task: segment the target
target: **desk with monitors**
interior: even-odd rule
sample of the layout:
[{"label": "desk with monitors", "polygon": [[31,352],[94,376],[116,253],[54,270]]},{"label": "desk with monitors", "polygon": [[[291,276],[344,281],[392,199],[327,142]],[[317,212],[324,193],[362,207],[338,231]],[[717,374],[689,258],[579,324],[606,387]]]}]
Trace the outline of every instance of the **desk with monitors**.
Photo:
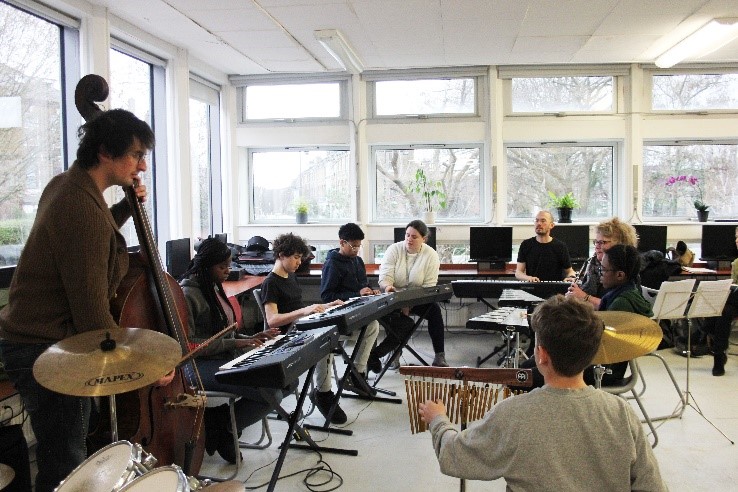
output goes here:
[{"label": "desk with monitors", "polygon": [[633,226],[635,229],[638,236],[638,251],[645,253],[649,251],[656,250],[666,254],[667,240],[667,225],[654,225],[634,224]]}]

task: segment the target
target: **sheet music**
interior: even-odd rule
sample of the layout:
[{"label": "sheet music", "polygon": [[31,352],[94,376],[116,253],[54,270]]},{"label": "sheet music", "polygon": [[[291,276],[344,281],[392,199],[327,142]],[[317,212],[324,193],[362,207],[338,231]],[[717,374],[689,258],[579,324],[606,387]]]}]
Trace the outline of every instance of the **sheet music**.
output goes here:
[{"label": "sheet music", "polygon": [[713,317],[721,315],[730,291],[731,282],[730,278],[725,280],[707,281],[700,282],[694,296],[687,316],[690,318],[701,317]]},{"label": "sheet music", "polygon": [[653,308],[654,315],[653,318],[658,320],[663,319],[674,319],[683,318],[695,283],[695,279],[685,279],[685,280],[670,282],[663,282],[655,300]]}]

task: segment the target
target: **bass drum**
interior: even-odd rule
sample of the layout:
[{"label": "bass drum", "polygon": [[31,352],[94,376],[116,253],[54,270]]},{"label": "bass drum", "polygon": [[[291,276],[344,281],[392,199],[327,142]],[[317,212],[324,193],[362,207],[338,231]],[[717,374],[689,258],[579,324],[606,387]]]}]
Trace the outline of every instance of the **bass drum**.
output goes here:
[{"label": "bass drum", "polygon": [[120,492],[190,492],[195,489],[191,488],[187,477],[177,465],[171,465],[155,469],[137,478],[120,489]]},{"label": "bass drum", "polygon": [[127,483],[148,471],[146,464],[142,460],[143,452],[141,447],[126,441],[118,441],[100,449],[72,471],[68,477],[60,483],[54,492],[76,492],[80,491],[117,492]]}]

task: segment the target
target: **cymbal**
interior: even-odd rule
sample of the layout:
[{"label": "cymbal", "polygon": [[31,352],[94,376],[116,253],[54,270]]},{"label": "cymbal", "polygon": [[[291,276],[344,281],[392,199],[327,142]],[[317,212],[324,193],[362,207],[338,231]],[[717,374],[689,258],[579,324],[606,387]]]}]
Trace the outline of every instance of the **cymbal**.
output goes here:
[{"label": "cymbal", "polygon": [[608,364],[627,361],[654,351],[658,346],[663,336],[662,331],[658,323],[647,317],[634,313],[619,311],[599,311],[595,313],[606,323],[599,349],[591,364]]},{"label": "cymbal", "polygon": [[[84,332],[60,341],[50,347],[39,356],[33,367],[33,375],[40,384],[53,391],[63,394],[77,396],[106,396],[135,390],[152,384],[175,368],[181,358],[182,351],[178,341],[167,335],[153,330],[134,328],[118,328],[116,329]],[[100,343],[109,345],[104,351]]]},{"label": "cymbal", "polygon": [[9,466],[0,462],[0,491],[7,486],[12,482],[15,477],[15,473],[13,469]]}]

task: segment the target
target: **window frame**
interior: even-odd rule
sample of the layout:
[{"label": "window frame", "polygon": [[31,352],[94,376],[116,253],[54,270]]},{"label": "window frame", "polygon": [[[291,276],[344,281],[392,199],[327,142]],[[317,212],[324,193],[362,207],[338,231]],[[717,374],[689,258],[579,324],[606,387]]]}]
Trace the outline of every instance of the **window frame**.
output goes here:
[{"label": "window frame", "polygon": [[377,170],[376,151],[381,150],[416,150],[453,148],[454,149],[479,149],[479,193],[480,213],[479,217],[472,219],[463,218],[462,220],[440,220],[436,217],[437,223],[444,224],[478,224],[486,221],[484,204],[487,203],[486,191],[487,187],[485,185],[488,173],[488,164],[486,164],[487,152],[487,145],[483,142],[466,142],[464,143],[424,143],[420,144],[404,143],[382,144],[370,144],[368,148],[369,162],[369,176],[367,183],[371,188],[368,193],[371,203],[370,211],[372,223],[404,225],[408,222],[404,219],[399,222],[395,219],[386,219],[378,217],[377,205],[378,201],[377,190]]},{"label": "window frame", "polygon": [[198,90],[190,90],[189,99],[194,99],[207,105],[209,128],[208,132],[210,195],[210,229],[213,233],[223,230],[223,189],[221,143],[222,139],[220,118],[221,112],[222,90],[220,86],[194,74],[190,73],[190,88],[195,84],[199,84],[201,90],[209,92],[210,96],[217,95],[217,102],[208,97],[203,97],[198,94]]},{"label": "window frame", "polygon": [[[367,121],[380,123],[399,122],[432,122],[436,123],[440,120],[465,121],[486,121],[489,117],[485,108],[489,107],[488,100],[489,86],[488,67],[457,67],[459,68],[423,69],[368,71],[362,73],[361,79],[366,82],[367,116]],[[475,100],[474,113],[449,113],[378,115],[376,111],[376,82],[462,79],[464,78],[472,78],[475,82],[474,96]]]},{"label": "window frame", "polygon": [[[727,145],[738,146],[738,138],[732,139],[701,139],[696,138],[687,140],[667,139],[643,139],[642,146],[644,152],[647,147],[656,147],[660,146],[665,147],[683,147],[695,145]],[[640,211],[644,223],[693,223],[695,215],[680,215],[670,216],[666,215],[652,216],[646,216],[643,208],[643,204],[641,201]],[[643,170],[646,166],[641,166],[641,176],[638,177],[643,183]],[[725,217],[718,217],[717,220],[729,220]],[[712,222],[717,219],[713,215],[710,220]],[[643,195],[643,191],[639,194]]]},{"label": "window frame", "polygon": [[[278,125],[309,125],[317,123],[345,122],[350,116],[351,95],[350,84],[351,78],[350,74],[296,74],[290,75],[286,74],[277,76],[271,75],[233,76],[228,79],[237,90],[236,105],[239,125],[273,126]],[[322,83],[339,83],[339,116],[335,117],[268,118],[260,119],[248,119],[245,114],[246,108],[246,94],[249,87],[257,86],[300,85],[319,84]]]},{"label": "window frame", "polygon": [[[502,151],[504,162],[501,172],[503,177],[498,170],[498,180],[504,181],[504,191],[498,187],[498,200],[496,204],[496,212],[498,217],[505,217],[501,222],[505,224],[514,224],[523,223],[535,217],[535,214],[528,217],[513,217],[509,215],[507,194],[511,186],[508,177],[509,165],[507,154],[509,148],[584,147],[608,147],[612,149],[612,164],[610,212],[601,217],[595,216],[573,216],[575,223],[581,223],[598,222],[610,216],[619,214],[619,210],[629,209],[630,203],[621,202],[620,198],[625,190],[623,183],[625,171],[623,167],[624,157],[624,141],[617,139],[599,139],[590,141],[560,141],[530,142],[520,141],[504,143]],[[540,210],[549,210],[545,206]]]},{"label": "window frame", "polygon": [[[295,224],[294,220],[288,219],[281,220],[269,219],[257,219],[255,216],[255,199],[253,153],[280,152],[328,151],[338,151],[347,152],[349,160],[348,181],[353,190],[356,177],[356,172],[355,168],[352,164],[355,152],[350,145],[319,145],[321,146],[259,147],[249,147],[245,149],[246,151],[248,183],[248,223],[261,225],[268,224],[276,224],[280,225],[291,224]],[[349,206],[348,217],[329,220],[321,220],[317,222],[309,222],[308,225],[313,226],[340,224],[355,220],[355,201],[350,201]]]},{"label": "window frame", "polygon": [[738,112],[738,108],[716,109],[686,109],[682,110],[674,109],[667,109],[661,110],[653,109],[653,76],[676,75],[722,75],[729,74],[738,75],[738,64],[712,64],[708,67],[703,65],[684,64],[677,68],[663,69],[656,67],[652,67],[644,68],[643,89],[644,111],[652,115],[662,116],[665,115],[695,115],[718,114],[734,114]]},{"label": "window frame", "polygon": [[[556,65],[535,67],[503,66],[498,67],[498,78],[502,81],[503,97],[503,117],[508,118],[524,117],[577,116],[590,116],[594,117],[613,116],[621,114],[626,106],[625,100],[624,89],[631,74],[630,66],[613,64],[614,65],[590,65],[578,66]],[[569,77],[604,77],[602,76],[613,77],[613,108],[609,111],[559,111],[537,112],[513,112],[512,83],[513,78],[546,78]]]}]

